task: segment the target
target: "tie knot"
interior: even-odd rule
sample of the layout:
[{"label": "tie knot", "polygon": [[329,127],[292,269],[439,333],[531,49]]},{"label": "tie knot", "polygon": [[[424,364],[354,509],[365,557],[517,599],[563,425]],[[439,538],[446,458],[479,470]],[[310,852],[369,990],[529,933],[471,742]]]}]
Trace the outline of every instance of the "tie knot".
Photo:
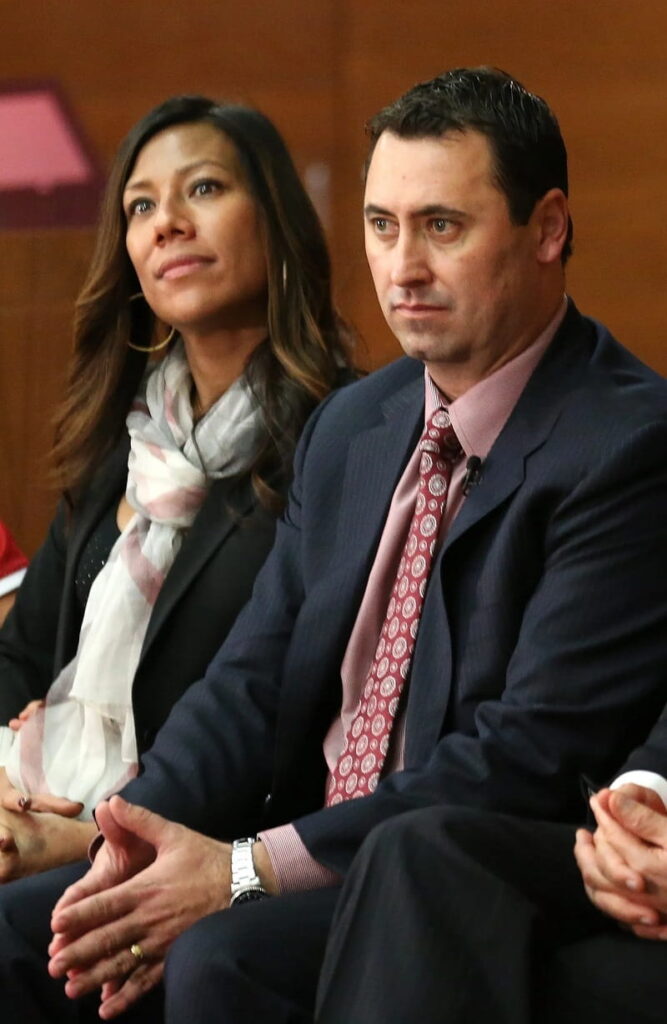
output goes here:
[{"label": "tie knot", "polygon": [[421,452],[429,452],[445,458],[451,462],[455,462],[462,455],[462,449],[450,420],[448,412],[445,408],[438,408],[432,415],[426,425],[419,447]]}]

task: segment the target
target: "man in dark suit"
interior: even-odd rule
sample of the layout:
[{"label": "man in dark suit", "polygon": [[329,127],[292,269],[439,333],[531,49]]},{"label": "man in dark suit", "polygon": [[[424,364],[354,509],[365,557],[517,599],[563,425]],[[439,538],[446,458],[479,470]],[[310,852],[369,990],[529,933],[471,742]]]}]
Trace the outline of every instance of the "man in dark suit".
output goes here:
[{"label": "man in dark suit", "polygon": [[[545,103],[500,71],[464,68],[417,87],[373,119],[365,198],[366,250],[382,310],[408,356],[328,400],[310,420],[299,447],[289,506],[249,604],[202,681],[179,702],[145,759],[144,774],[97,812],[104,841],[88,873],[67,890],[54,911],[50,971],[73,998],[102,988],[103,1014],[111,1018],[152,989],[136,1010],[140,1020],[161,1019],[157,983],[163,979],[167,1020],[305,1021],[312,1017],[316,979],[341,877],[373,826],[413,808],[452,803],[567,821],[577,808],[582,768],[603,777],[613,768],[612,752],[631,750],[659,713],[667,642],[667,573],[667,525],[655,511],[667,496],[667,386],[564,298],[564,264],[570,248],[566,153],[557,123]],[[66,882],[83,874],[80,868],[6,888],[1,894],[0,959],[8,1019],[72,1019],[61,989],[41,973],[49,908]]]}]

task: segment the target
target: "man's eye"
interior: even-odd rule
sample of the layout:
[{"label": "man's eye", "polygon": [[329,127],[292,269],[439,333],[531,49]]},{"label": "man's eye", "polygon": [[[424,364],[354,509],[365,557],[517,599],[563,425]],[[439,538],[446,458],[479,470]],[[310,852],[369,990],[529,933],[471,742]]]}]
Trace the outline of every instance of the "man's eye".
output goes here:
[{"label": "man's eye", "polygon": [[445,218],[434,218],[431,223],[433,229],[435,233],[442,234],[446,232],[451,229],[452,225],[451,221]]},{"label": "man's eye", "polygon": [[373,221],[375,229],[378,233],[383,233],[387,231],[388,225],[387,218],[377,217]]}]

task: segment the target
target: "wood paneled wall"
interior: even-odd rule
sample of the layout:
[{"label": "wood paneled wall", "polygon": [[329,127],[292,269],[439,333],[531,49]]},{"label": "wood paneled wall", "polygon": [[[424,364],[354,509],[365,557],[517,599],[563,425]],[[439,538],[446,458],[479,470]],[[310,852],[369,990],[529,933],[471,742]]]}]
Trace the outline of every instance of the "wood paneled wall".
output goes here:
[{"label": "wood paneled wall", "polygon": [[[580,0],[468,0],[467,4],[435,0],[247,0],[242,4],[221,0],[27,0],[18,4],[0,0],[0,75],[7,78],[57,78],[104,163],[128,127],[150,107],[172,93],[192,91],[250,101],[272,116],[287,138],[299,168],[310,183],[329,232],[339,305],[363,333],[365,364],[376,367],[399,352],[378,311],[363,257],[361,207],[365,118],[416,81],[456,65],[489,63],[506,68],[548,99],[559,117],[569,150],[576,251],[568,271],[569,289],[583,310],[604,320],[628,346],[663,373],[667,368],[662,334],[667,305],[663,283],[667,269],[667,234],[664,230],[664,159],[667,149],[667,63],[664,58],[667,9],[659,0],[599,0],[593,5]],[[61,382],[69,345],[72,303],[83,276],[92,238],[90,232],[0,233],[0,511],[30,553],[45,532],[54,499],[44,484],[43,462],[50,435],[49,419]]]}]

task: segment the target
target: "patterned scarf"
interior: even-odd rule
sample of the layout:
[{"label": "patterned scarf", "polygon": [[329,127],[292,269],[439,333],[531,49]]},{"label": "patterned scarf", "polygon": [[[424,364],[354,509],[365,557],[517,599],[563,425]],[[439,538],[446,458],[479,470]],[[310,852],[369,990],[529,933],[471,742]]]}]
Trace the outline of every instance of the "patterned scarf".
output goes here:
[{"label": "patterned scarf", "polygon": [[48,693],[45,707],[32,716],[16,735],[5,769],[12,784],[25,793],[49,793],[85,803],[82,819],[90,818],[98,801],[118,789],[137,772],[137,753],[132,706],[132,688],[148,624],[161,586],[204,499],[211,479],[238,474],[250,464],[261,431],[261,413],[245,379],[237,379],[194,428],[191,398],[192,379],[181,343],[148,376],[143,394],[139,395],[126,419],[131,440],[126,497],[135,512],[110,552],[109,558],[92,585],[85,610],[76,655],[55,680]]}]

